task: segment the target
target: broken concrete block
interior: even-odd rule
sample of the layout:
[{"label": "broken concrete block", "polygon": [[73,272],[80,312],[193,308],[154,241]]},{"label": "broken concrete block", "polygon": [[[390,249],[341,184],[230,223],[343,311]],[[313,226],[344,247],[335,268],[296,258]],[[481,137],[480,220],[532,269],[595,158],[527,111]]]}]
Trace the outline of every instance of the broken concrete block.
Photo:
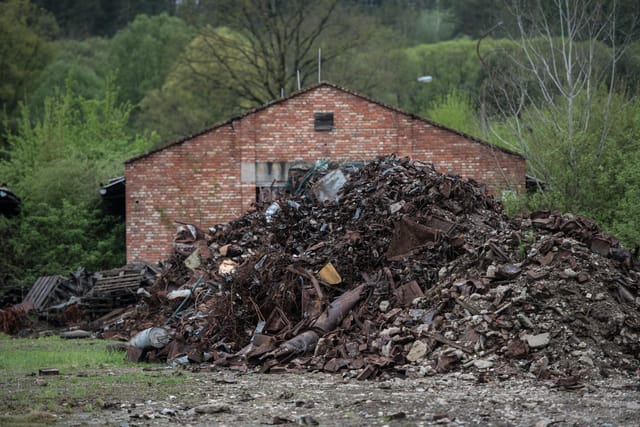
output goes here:
[{"label": "broken concrete block", "polygon": [[412,345],[410,350],[406,357],[410,362],[415,362],[423,358],[427,351],[427,344],[420,340],[416,340]]},{"label": "broken concrete block", "polygon": [[494,366],[494,363],[488,360],[482,359],[477,359],[473,361],[473,365],[478,369],[488,369]]},{"label": "broken concrete block", "polygon": [[550,333],[543,333],[536,335],[525,335],[523,337],[526,341],[529,347],[534,349],[537,348],[542,348],[547,346],[550,342]]}]

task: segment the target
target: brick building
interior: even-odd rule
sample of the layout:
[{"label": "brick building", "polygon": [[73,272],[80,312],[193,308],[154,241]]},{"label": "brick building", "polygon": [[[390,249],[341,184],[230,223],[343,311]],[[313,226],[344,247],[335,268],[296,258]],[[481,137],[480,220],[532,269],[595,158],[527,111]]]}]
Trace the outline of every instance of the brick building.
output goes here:
[{"label": "brick building", "polygon": [[507,189],[522,192],[525,187],[525,160],[522,156],[328,83],[323,83],[283,98],[163,147],[130,159],[125,163],[126,197],[127,260],[154,262],[166,258],[170,251],[176,220],[195,224],[204,229],[238,216],[251,207],[261,189],[286,181],[290,166],[297,161],[312,162],[324,157],[334,161],[363,161],[392,153],[434,163],[439,170],[457,174],[486,183],[495,193]]}]

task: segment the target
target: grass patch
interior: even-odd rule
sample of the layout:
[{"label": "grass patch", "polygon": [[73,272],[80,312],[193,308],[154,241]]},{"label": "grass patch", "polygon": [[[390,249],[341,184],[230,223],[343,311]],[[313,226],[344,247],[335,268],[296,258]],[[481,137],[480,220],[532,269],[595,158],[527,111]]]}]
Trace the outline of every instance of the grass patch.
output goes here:
[{"label": "grass patch", "polygon": [[[0,334],[0,412],[0,425],[44,425],[54,422],[59,422],[72,412],[92,413],[124,404],[165,398],[170,394],[180,394],[181,389],[189,378],[189,374],[178,370],[163,370],[147,371],[143,369],[155,365],[125,362],[123,352],[109,351],[108,347],[111,341],[91,339],[69,340],[54,336],[38,338],[14,338]],[[59,370],[59,375],[39,375],[39,369],[52,368]]]},{"label": "grass patch", "polygon": [[112,342],[101,340],[90,339],[74,340],[63,339],[57,336],[52,336],[33,339],[14,338],[0,333],[0,370],[7,370],[17,374],[22,373],[36,372],[41,368],[57,368],[62,373],[79,369],[90,368],[117,367],[133,365],[124,361],[123,353],[108,351],[106,346]]},{"label": "grass patch", "polygon": [[23,415],[0,415],[0,425],[5,426],[44,426],[54,424],[58,417],[54,414],[50,412],[38,411],[32,411]]}]

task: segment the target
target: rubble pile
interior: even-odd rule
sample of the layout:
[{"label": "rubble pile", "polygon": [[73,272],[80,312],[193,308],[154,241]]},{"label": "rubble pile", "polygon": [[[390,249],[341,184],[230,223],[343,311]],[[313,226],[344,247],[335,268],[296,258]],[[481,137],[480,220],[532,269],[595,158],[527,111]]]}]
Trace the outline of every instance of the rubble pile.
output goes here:
[{"label": "rubble pile", "polygon": [[29,304],[16,304],[0,311],[0,332],[10,334],[17,334],[28,322],[28,313],[31,308]]},{"label": "rubble pile", "polygon": [[0,333],[27,335],[44,324],[54,326],[79,324],[94,320],[99,324],[102,320],[102,316],[112,317],[114,310],[128,307],[137,302],[140,294],[146,292],[145,288],[154,283],[158,270],[146,263],[132,263],[116,269],[92,273],[80,268],[66,277],[57,275],[39,277],[19,304],[15,304],[4,309],[0,309]]},{"label": "rubble pile", "polygon": [[587,218],[553,212],[536,212],[528,218],[507,219],[498,203],[476,182],[436,172],[432,166],[405,158],[382,158],[351,174],[334,201],[320,203],[309,192],[262,206],[234,221],[213,227],[206,233],[189,224],[180,227],[173,256],[164,263],[163,270],[146,297],[132,309],[103,323],[105,337],[131,336],[161,326],[173,338],[167,346],[152,346],[129,355],[132,360],[161,360],[215,364],[271,372],[308,369],[338,372],[364,379],[385,375],[425,375],[454,370],[471,370],[486,379],[525,373],[539,377],[577,378],[638,369],[640,344],[639,281],[633,256]]}]

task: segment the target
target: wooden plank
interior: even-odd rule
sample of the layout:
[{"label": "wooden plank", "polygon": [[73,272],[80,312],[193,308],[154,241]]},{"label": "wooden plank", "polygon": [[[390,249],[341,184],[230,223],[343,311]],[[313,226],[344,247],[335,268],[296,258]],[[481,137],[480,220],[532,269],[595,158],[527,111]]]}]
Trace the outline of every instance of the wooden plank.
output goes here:
[{"label": "wooden plank", "polygon": [[120,290],[126,290],[139,287],[141,284],[144,276],[138,272],[137,274],[133,275],[104,278],[99,279],[93,289],[94,293],[116,292]]},{"label": "wooden plank", "polygon": [[127,289],[132,288],[136,288],[140,286],[139,282],[135,281],[135,282],[126,283],[112,284],[107,284],[98,286],[94,286],[94,291],[102,291],[102,292],[110,290]]},{"label": "wooden plank", "polygon": [[100,285],[106,283],[116,283],[136,281],[141,282],[144,276],[141,274],[137,274],[133,275],[119,276],[113,277],[109,277],[101,278],[96,281],[96,285]]},{"label": "wooden plank", "polygon": [[38,278],[24,299],[24,302],[29,302],[36,311],[43,307],[51,294],[64,279],[63,277],[58,275],[59,276],[43,276]]}]

